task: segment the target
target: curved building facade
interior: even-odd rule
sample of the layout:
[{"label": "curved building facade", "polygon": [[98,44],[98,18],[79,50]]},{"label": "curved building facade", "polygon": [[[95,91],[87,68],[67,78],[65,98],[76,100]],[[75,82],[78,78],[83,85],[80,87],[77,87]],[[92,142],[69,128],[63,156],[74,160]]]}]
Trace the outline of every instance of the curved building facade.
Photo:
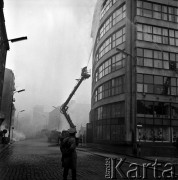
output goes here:
[{"label": "curved building facade", "polygon": [[98,0],[94,13],[92,33],[94,50],[93,51],[92,92],[90,119],[87,129],[91,134],[93,142],[117,144],[122,143],[134,143],[139,140],[145,142],[159,142],[168,143],[173,142],[178,135],[178,75],[177,71],[178,65],[178,3],[172,0],[151,0],[147,1],[141,0]]}]

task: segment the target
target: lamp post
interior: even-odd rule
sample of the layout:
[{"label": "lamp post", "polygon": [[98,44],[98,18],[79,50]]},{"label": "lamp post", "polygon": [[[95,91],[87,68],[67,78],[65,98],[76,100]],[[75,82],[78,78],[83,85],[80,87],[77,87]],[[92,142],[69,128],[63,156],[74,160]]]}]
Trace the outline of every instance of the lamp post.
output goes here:
[{"label": "lamp post", "polygon": [[[11,104],[10,115],[9,128],[9,136],[8,134],[9,141],[10,143],[10,137],[11,129],[12,117],[13,105],[13,101],[14,101],[13,97],[15,93],[19,93],[25,91],[25,89],[20,89],[22,90],[14,91],[13,90],[12,95]],[[12,132],[13,132],[13,131],[12,130]]]},{"label": "lamp post", "polygon": [[138,154],[140,157],[141,153],[141,142],[140,144],[141,136],[141,131],[142,127],[143,127],[141,123],[138,123],[137,126],[138,131],[138,135],[139,143],[137,147],[138,147]]},{"label": "lamp post", "polygon": [[[136,103],[136,89],[134,92],[134,87],[133,83],[134,79],[133,74],[134,71],[135,75],[136,76],[136,72],[135,67],[133,69],[132,64],[133,66],[132,60],[133,60],[137,59],[131,54],[130,54],[123,50],[118,48],[119,47],[116,47],[116,51],[117,51],[124,54],[124,55],[129,56],[130,56],[131,59],[130,64],[130,69],[129,67],[130,75],[130,102],[129,101],[130,107],[130,113],[129,111],[130,117],[130,121],[132,124],[132,133],[133,149],[133,153],[136,154],[137,154],[137,150],[136,135],[136,108],[134,104],[133,106],[133,99],[134,99]],[[135,79],[137,78],[135,76]],[[135,91],[135,95],[134,93]]]},{"label": "lamp post", "polygon": [[[24,40],[27,40],[27,36],[22,37],[17,38],[2,40],[0,43],[0,49],[6,42],[10,42],[9,41],[13,43],[16,42]],[[19,91],[13,91],[11,104],[10,115],[9,129],[9,133],[8,138],[10,143],[10,139],[11,125],[12,116],[13,102],[13,95],[17,92],[19,93],[20,92],[24,91],[24,89]],[[3,71],[3,79],[4,77],[4,69]],[[1,94],[1,99],[2,97],[2,92],[0,92]],[[9,46],[9,44],[7,45]],[[9,49],[9,47],[7,48]]]}]

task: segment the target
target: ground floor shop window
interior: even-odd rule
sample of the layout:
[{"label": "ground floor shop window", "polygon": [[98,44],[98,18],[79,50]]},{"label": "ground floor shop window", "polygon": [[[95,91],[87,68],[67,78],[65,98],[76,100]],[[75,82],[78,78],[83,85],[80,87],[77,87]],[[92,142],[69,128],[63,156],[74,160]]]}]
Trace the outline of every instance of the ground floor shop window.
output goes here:
[{"label": "ground floor shop window", "polygon": [[[143,125],[143,128],[139,130],[138,128],[137,131],[137,141],[139,141],[139,137],[141,141],[150,142],[170,142],[170,127],[158,126],[149,126]],[[140,130],[140,134],[139,132]]]},{"label": "ground floor shop window", "polygon": [[170,133],[170,127],[164,127],[162,128],[163,134],[163,141],[171,142],[169,141],[171,140]]},{"label": "ground floor shop window", "polygon": [[178,127],[173,127],[172,130],[172,141],[175,142],[176,142],[176,140],[178,137]]}]

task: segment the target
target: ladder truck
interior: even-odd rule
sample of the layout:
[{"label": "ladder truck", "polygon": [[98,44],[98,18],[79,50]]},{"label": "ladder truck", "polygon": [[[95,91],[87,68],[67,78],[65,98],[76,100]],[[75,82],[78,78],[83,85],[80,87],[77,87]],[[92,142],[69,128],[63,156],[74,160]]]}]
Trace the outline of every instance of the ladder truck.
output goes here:
[{"label": "ladder truck", "polygon": [[[87,67],[83,67],[85,68],[82,68],[81,75],[80,79],[77,79],[78,82],[77,83],[67,99],[62,105],[60,108],[60,112],[64,115],[70,127],[71,128],[75,128],[76,130],[76,126],[73,123],[71,119],[69,114],[68,113],[68,108],[69,108],[68,106],[69,102],[75,93],[76,91],[84,80],[89,78],[90,76],[89,72],[87,71]],[[62,136],[66,136],[65,133],[66,135],[67,131],[63,131],[62,134]]]}]

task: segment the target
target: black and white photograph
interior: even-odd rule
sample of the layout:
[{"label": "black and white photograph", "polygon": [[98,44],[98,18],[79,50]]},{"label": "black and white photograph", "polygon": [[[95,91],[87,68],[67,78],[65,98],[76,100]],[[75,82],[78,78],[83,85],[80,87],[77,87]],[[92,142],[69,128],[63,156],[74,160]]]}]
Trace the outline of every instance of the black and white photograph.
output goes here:
[{"label": "black and white photograph", "polygon": [[0,0],[0,180],[107,180],[111,179],[120,180],[124,179],[133,180],[144,179],[151,180],[178,179],[178,0]]}]

